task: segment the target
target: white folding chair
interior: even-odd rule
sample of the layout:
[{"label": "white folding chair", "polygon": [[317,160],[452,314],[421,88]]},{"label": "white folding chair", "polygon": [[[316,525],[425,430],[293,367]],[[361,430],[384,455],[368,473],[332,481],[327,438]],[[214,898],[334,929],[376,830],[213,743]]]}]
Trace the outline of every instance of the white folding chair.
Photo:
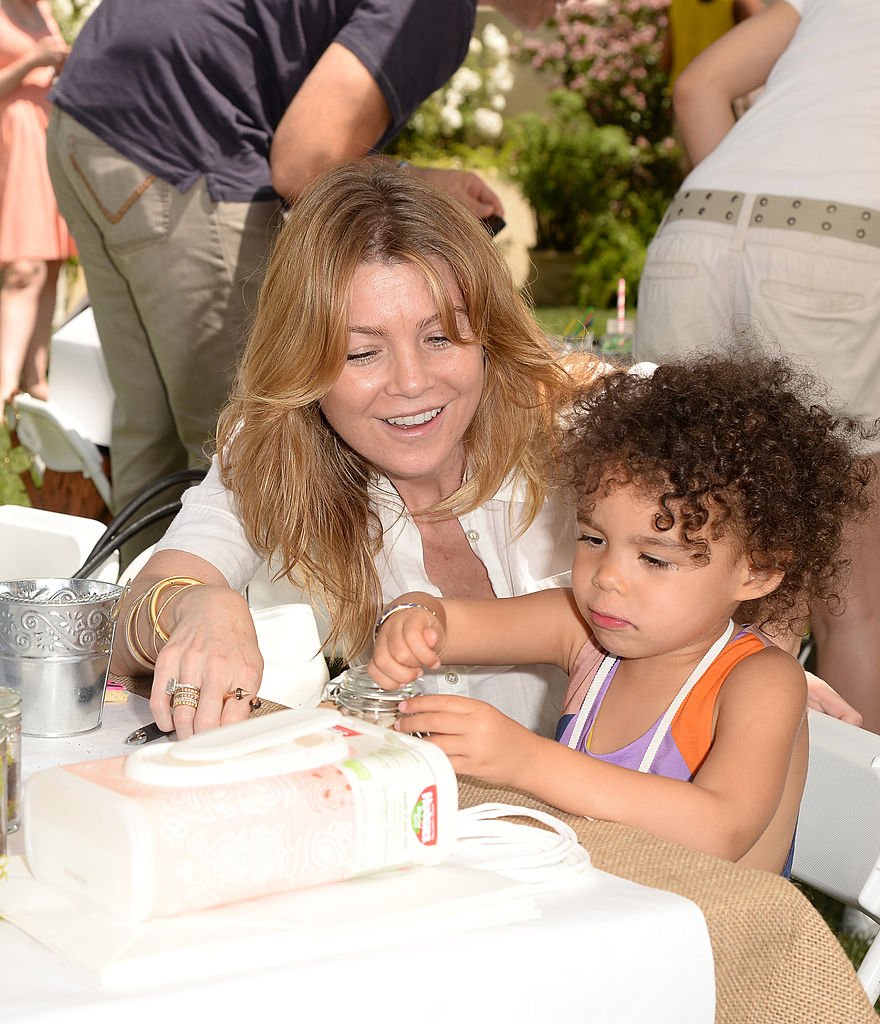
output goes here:
[{"label": "white folding chair", "polygon": [[[14,505],[1,505],[0,510],[0,579],[28,579],[46,577],[69,577],[78,569],[104,531],[104,525],[96,520],[39,509]],[[118,556],[114,552],[89,578],[115,583],[118,575]]]},{"label": "white folding chair", "polygon": [[107,506],[111,507],[111,487],[103,469],[101,454],[96,445],[85,437],[82,429],[75,419],[50,402],[45,402],[22,392],[12,398],[14,422],[9,425],[16,431],[19,441],[39,459],[45,467],[61,472],[80,472],[93,483]]},{"label": "white folding chair", "polygon": [[264,660],[264,668],[260,691],[260,696],[292,708],[315,706],[321,699],[329,673],[320,643],[316,619],[313,609],[307,603],[291,603],[251,610],[260,651]]},{"label": "white folding chair", "polygon": [[[809,770],[798,823],[792,876],[799,880],[880,922],[880,736],[814,711],[809,711]],[[860,981],[872,1003],[880,996],[880,942],[873,940],[857,972]]]}]

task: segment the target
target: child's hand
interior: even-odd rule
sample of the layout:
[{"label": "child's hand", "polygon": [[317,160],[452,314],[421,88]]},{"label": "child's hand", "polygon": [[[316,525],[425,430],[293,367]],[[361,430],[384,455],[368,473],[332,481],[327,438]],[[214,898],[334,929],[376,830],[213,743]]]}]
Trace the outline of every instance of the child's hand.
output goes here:
[{"label": "child's hand", "polygon": [[446,638],[445,625],[439,616],[422,607],[402,608],[387,618],[380,628],[368,668],[369,675],[384,689],[395,689],[420,677],[424,667],[435,668],[441,664],[439,656]]},{"label": "child's hand", "polygon": [[400,705],[401,715],[394,727],[401,732],[430,734],[430,740],[447,754],[457,774],[468,774],[498,785],[522,785],[521,772],[531,761],[531,747],[543,740],[486,702],[462,696],[432,694],[408,699]]}]

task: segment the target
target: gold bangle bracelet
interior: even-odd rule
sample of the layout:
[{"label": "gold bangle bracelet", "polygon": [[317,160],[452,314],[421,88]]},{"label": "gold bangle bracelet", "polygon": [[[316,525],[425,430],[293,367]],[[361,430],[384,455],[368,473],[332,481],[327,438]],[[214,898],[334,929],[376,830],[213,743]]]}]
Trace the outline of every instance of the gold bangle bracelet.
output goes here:
[{"label": "gold bangle bracelet", "polygon": [[151,659],[141,642],[137,630],[137,620],[149,590],[144,592],[133,604],[126,618],[125,631],[125,638],[128,649],[135,661],[144,668],[151,669],[155,668],[155,659]]},{"label": "gold bangle bracelet", "polygon": [[154,635],[164,642],[168,642],[169,634],[159,624],[159,617],[161,613],[176,594],[169,598],[159,608],[159,599],[167,590],[173,587],[180,587],[182,591],[193,586],[204,586],[203,581],[189,577],[180,576],[163,579],[159,581],[150,588],[150,596],[148,612]]},{"label": "gold bangle bracelet", "polygon": [[196,584],[189,584],[187,585],[180,585],[159,607],[156,613],[155,622],[152,622],[153,628],[154,645],[157,645],[157,640],[160,639],[167,644],[169,637],[168,632],[160,624],[162,614],[172,601],[194,585]]}]

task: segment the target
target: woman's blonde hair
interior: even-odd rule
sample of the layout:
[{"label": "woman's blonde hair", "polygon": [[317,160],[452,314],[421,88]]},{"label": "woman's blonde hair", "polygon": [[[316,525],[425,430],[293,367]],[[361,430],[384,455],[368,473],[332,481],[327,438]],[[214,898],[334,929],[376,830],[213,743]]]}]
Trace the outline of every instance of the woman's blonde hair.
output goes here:
[{"label": "woman's blonde hair", "polygon": [[[569,379],[513,283],[506,264],[483,225],[457,201],[383,160],[365,160],[332,169],[303,193],[280,232],[270,258],[256,316],[230,402],[219,419],[218,444],[222,478],[235,497],[250,544],[296,585],[326,601],[332,622],[328,643],[350,657],[369,647],[383,596],[374,560],[382,545],[381,525],[368,500],[368,484],[382,472],[345,443],[327,424],[320,407],[345,365],[349,342],[348,308],[355,269],[367,263],[405,264],[419,268],[435,297],[445,333],[456,343],[481,345],[485,354],[485,381],[480,404],[463,439],[466,467],[463,485],[429,510],[412,510],[432,520],[463,515],[491,498],[509,476],[524,486],[527,499],[521,531],[533,520],[544,501],[550,461],[558,443],[556,424],[559,404],[569,392]],[[440,272],[445,266],[451,272],[463,298],[474,337],[462,340]]]}]

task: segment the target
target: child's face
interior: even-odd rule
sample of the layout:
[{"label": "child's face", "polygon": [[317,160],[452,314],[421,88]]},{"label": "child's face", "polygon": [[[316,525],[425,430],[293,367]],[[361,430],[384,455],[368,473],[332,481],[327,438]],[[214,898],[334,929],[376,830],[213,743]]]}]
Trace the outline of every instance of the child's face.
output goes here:
[{"label": "child's face", "polygon": [[695,560],[695,549],[682,545],[676,529],[658,532],[653,522],[658,509],[657,502],[646,498],[629,485],[614,486],[607,495],[599,491],[593,512],[579,523],[579,540],[572,573],[573,592],[581,613],[601,644],[613,654],[629,658],[648,657],[710,645],[722,631],[734,610],[741,602],[758,596],[748,562],[730,536],[708,542],[709,562]]}]

